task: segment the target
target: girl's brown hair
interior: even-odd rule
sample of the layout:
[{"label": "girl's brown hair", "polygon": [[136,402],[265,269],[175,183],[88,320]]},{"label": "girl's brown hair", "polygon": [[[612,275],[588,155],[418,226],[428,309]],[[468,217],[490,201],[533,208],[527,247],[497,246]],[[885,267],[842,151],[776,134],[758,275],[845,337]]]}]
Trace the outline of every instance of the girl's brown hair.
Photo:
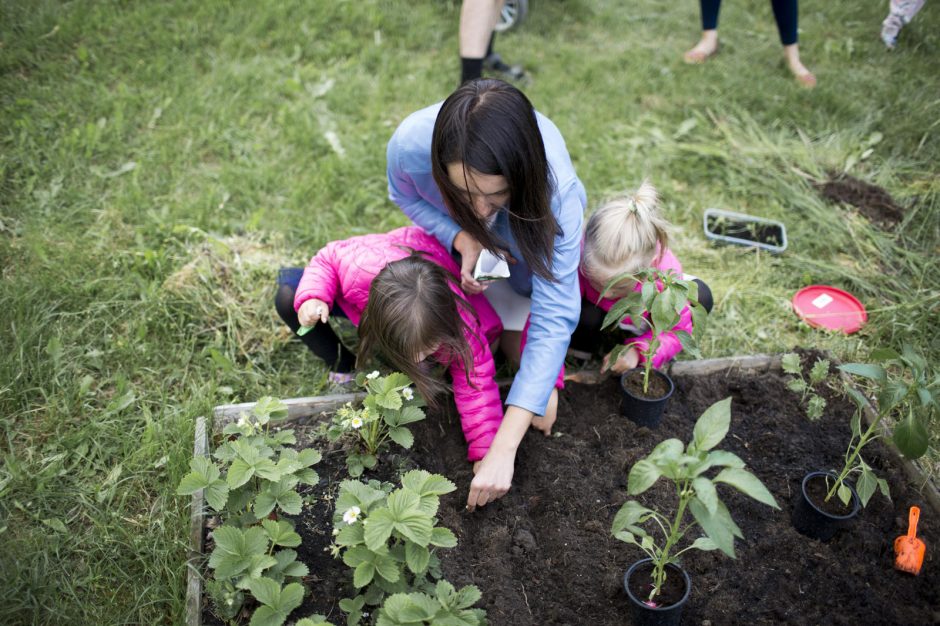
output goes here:
[{"label": "girl's brown hair", "polygon": [[465,192],[451,182],[446,168],[452,163],[463,163],[464,172],[471,168],[482,174],[504,176],[508,182],[510,199],[508,208],[510,229],[524,259],[534,274],[550,281],[555,281],[551,269],[555,236],[562,231],[551,210],[551,199],[556,184],[548,162],[535,111],[531,103],[521,91],[505,82],[492,79],[479,79],[464,83],[444,101],[434,124],[431,149],[432,174],[446,205],[456,223],[495,255],[509,246],[490,232],[485,221],[477,217]]},{"label": "girl's brown hair", "polygon": [[456,358],[462,365],[470,385],[469,371],[473,366],[472,352],[467,337],[473,333],[460,314],[461,309],[476,317],[476,313],[467,301],[451,288],[453,284],[459,291],[459,284],[448,271],[413,251],[410,256],[390,263],[383,268],[371,283],[368,300],[358,330],[360,345],[358,360],[360,364],[366,363],[371,357],[380,355],[391,367],[406,374],[415,384],[419,392],[431,406],[438,406],[437,397],[446,388],[442,381],[434,378],[415,360],[419,354],[438,345],[448,362]]}]

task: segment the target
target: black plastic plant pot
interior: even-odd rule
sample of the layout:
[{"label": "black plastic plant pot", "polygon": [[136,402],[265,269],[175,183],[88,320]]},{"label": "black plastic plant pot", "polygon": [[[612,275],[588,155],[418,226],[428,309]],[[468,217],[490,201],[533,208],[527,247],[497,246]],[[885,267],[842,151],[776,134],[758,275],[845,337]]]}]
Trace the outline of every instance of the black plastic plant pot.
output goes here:
[{"label": "black plastic plant pot", "polygon": [[861,506],[859,498],[854,488],[851,484],[846,483],[851,492],[851,509],[849,513],[840,515],[823,510],[810,494],[814,482],[818,490],[819,484],[826,487],[826,477],[833,481],[838,477],[832,472],[815,471],[807,474],[803,479],[800,492],[795,496],[794,508],[791,517],[792,522],[797,531],[806,536],[825,542],[831,540],[837,532],[852,525],[857,517]]},{"label": "black plastic plant pot", "polygon": [[644,368],[635,368],[624,373],[620,378],[621,400],[621,414],[625,416],[638,425],[656,429],[660,424],[665,407],[674,390],[674,384],[669,376],[655,369],[650,372],[650,387],[654,385],[653,378],[658,379],[667,389],[664,395],[657,398],[647,398],[631,390],[628,381],[631,376],[636,376],[638,372],[641,380]]},{"label": "black plastic plant pot", "polygon": [[[653,567],[652,559],[647,558],[636,562],[625,572],[623,584],[630,601],[632,616],[632,625],[637,626],[676,626],[680,624],[682,610],[690,595],[691,589],[691,581],[689,576],[685,571],[675,564],[667,564],[667,585],[672,581],[681,581],[684,588],[679,599],[673,603],[654,607],[647,603],[647,594],[637,595],[631,587],[631,582],[633,578],[651,579]],[[639,587],[643,582],[633,581],[635,586]]]}]

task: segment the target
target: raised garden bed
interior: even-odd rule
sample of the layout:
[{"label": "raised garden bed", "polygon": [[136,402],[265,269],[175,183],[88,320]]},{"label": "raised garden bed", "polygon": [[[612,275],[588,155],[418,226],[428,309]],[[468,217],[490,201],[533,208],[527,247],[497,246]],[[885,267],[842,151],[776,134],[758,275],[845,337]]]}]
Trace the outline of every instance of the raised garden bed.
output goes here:
[{"label": "raised garden bed", "polygon": [[[622,588],[623,572],[643,554],[609,535],[613,515],[626,499],[626,477],[631,465],[667,437],[688,440],[696,418],[713,402],[732,396],[732,427],[722,447],[740,456],[775,496],[783,510],[775,511],[724,487],[720,493],[746,538],[737,542],[737,561],[715,552],[688,552],[681,561],[692,578],[693,592],[682,616],[685,623],[901,624],[934,623],[940,613],[940,572],[935,554],[940,538],[936,491],[910,463],[905,463],[879,442],[866,450],[866,461],[891,485],[892,501],[876,494],[853,527],[824,544],[799,535],[789,522],[793,499],[807,470],[837,466],[845,447],[853,405],[829,390],[822,391],[829,403],[823,419],[809,423],[797,395],[789,391],[773,357],[676,363],[671,372],[677,387],[658,430],[639,427],[619,415],[617,380],[608,380],[596,385],[569,384],[561,396],[556,436],[548,438],[531,431],[518,454],[513,488],[506,497],[471,515],[463,507],[472,475],[456,415],[449,412],[412,425],[416,440],[413,451],[384,459],[378,477],[391,480],[396,470],[418,467],[450,477],[459,489],[441,498],[440,523],[457,533],[458,548],[439,551],[445,577],[456,585],[477,584],[491,624],[624,624],[628,603]],[[303,539],[299,558],[309,566],[308,595],[296,614],[325,613],[335,625],[346,623],[337,601],[352,595],[347,587],[350,570],[326,551],[331,543],[331,500],[320,498],[296,522]],[[893,569],[893,539],[906,531],[908,508],[916,503],[923,511],[919,533],[928,546],[922,573],[916,578]],[[315,442],[324,453],[316,495],[333,492],[346,476],[343,451]],[[645,504],[676,501],[663,481],[638,498]],[[190,624],[213,623],[198,595],[191,600]],[[299,440],[315,440],[314,419],[308,428],[297,427]],[[205,537],[200,515],[194,516],[194,538]]]}]

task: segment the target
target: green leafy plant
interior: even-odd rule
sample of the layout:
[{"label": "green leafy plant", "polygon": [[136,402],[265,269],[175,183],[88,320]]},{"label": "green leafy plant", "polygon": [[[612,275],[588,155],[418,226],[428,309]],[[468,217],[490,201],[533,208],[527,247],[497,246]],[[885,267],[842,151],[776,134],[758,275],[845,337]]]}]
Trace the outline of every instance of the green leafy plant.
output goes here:
[{"label": "green leafy plant", "polygon": [[206,457],[196,457],[190,463],[191,472],[182,479],[177,491],[181,495],[190,495],[201,489],[210,508],[219,513],[222,523],[211,532],[214,547],[209,559],[209,568],[214,572],[207,589],[219,616],[228,620],[234,619],[243,608],[247,590],[260,604],[251,617],[251,626],[280,626],[303,599],[303,587],[291,579],[299,579],[309,574],[307,566],[297,560],[297,552],[292,549],[300,545],[301,539],[290,521],[270,518],[278,511],[292,515],[300,514],[303,502],[296,488],[300,484],[316,485],[320,479],[312,467],[322,458],[318,450],[306,449],[299,452],[287,447],[296,442],[294,432],[288,429],[273,431],[271,425],[287,418],[287,406],[271,398],[262,398],[251,411],[236,422],[225,426],[222,433],[230,438],[217,448],[214,456],[220,464]]},{"label": "green leafy plant", "polygon": [[337,411],[327,432],[330,441],[336,441],[345,435],[353,435],[358,445],[356,450],[349,452],[346,462],[351,477],[359,477],[365,469],[370,469],[376,465],[378,452],[390,439],[408,450],[413,444],[413,435],[407,425],[425,419],[425,413],[421,408],[426,403],[411,387],[412,381],[402,373],[393,373],[383,377],[376,370],[368,374],[360,373],[355,381],[368,392],[361,408],[355,409],[349,402]]},{"label": "green leafy plant", "polygon": [[[643,391],[648,393],[649,377],[653,367],[653,358],[661,344],[662,334],[673,329],[679,321],[683,310],[688,304],[692,316],[693,333],[674,331],[685,349],[692,355],[698,355],[697,340],[703,331],[707,313],[698,300],[698,283],[684,279],[671,270],[664,271],[649,267],[636,274],[622,274],[613,278],[605,288],[602,298],[616,285],[624,280],[632,280],[642,285],[640,291],[633,291],[613,304],[604,319],[602,327],[606,328],[618,323],[627,316],[636,323],[643,319],[649,326],[652,334],[646,350],[640,351],[644,358]],[[630,348],[629,344],[615,347],[610,356],[610,364],[614,363],[621,353]]]},{"label": "green leafy plant", "polygon": [[[353,598],[342,599],[340,606],[347,614],[347,626],[353,626],[360,623],[365,605],[380,606],[388,595],[401,594],[410,601],[425,606],[424,601],[414,594],[428,594],[437,603],[433,615],[447,611],[459,615],[478,599],[466,604],[473,592],[461,590],[456,598],[446,592],[449,586],[433,586],[427,577],[440,578],[440,565],[433,548],[453,548],[457,542],[455,535],[447,528],[436,526],[440,495],[452,492],[457,487],[444,477],[421,470],[413,470],[401,476],[401,487],[393,490],[384,489],[375,480],[367,484],[351,479],[341,484],[336,504],[334,553],[353,569],[353,585],[360,593]],[[416,616],[412,623],[423,623],[425,613],[405,611],[406,600],[396,599],[386,613],[386,623],[399,623],[404,615]],[[463,623],[451,620],[439,623]]]},{"label": "green leafy plant", "polygon": [[845,454],[843,466],[827,492],[826,502],[836,493],[844,504],[848,505],[852,494],[845,482],[852,474],[859,474],[855,486],[861,505],[866,506],[877,487],[886,497],[890,497],[887,482],[877,477],[860,454],[867,444],[879,437],[879,425],[888,416],[893,422],[892,440],[902,454],[909,459],[917,459],[927,452],[929,441],[926,424],[940,402],[940,374],[931,380],[927,361],[908,345],[904,345],[901,354],[890,348],[875,349],[870,356],[872,363],[851,363],[838,366],[842,372],[865,379],[877,398],[876,417],[863,433],[860,419],[869,400],[861,393],[849,385],[845,389],[858,407],[851,421],[851,438]]},{"label": "green leafy plant", "polygon": [[301,511],[302,499],[296,489],[299,484],[316,485],[320,478],[312,466],[321,460],[321,453],[313,449],[296,450],[286,447],[297,442],[292,429],[271,430],[272,423],[287,419],[287,406],[271,398],[262,398],[251,411],[236,422],[225,426],[222,433],[230,438],[217,448],[213,455],[219,464],[205,457],[193,458],[190,466],[191,472],[182,479],[177,491],[178,495],[189,495],[202,488],[210,508],[222,514],[226,522],[244,526],[252,524],[276,511],[296,516]]},{"label": "green leafy plant", "polygon": [[794,353],[789,353],[782,356],[782,368],[784,372],[796,376],[787,381],[787,386],[791,391],[801,394],[801,403],[805,404],[807,417],[814,421],[822,417],[826,404],[826,400],[815,392],[815,387],[828,377],[830,369],[830,362],[826,359],[817,358],[807,377],[803,376],[801,361],[799,355]]},{"label": "green leafy plant", "polygon": [[250,579],[248,586],[253,595],[261,605],[254,613],[250,622],[250,626],[281,626],[286,620],[290,613],[302,603],[304,592],[303,587],[297,583],[292,583],[283,587],[269,578],[263,577]]},{"label": "green leafy plant", "polygon": [[483,597],[480,591],[475,585],[468,585],[457,591],[451,583],[441,579],[435,587],[433,594],[418,592],[394,594],[388,597],[377,613],[376,626],[410,626],[427,625],[482,626],[486,624],[485,610],[469,608]]},{"label": "green leafy plant", "polygon": [[[658,444],[648,456],[634,464],[628,475],[628,491],[630,495],[641,495],[663,476],[674,483],[679,503],[672,519],[635,501],[627,501],[617,513],[612,525],[612,533],[616,539],[639,546],[653,561],[653,588],[646,602],[652,606],[666,579],[666,565],[677,562],[679,556],[690,549],[709,550],[718,549],[734,559],[734,537],[744,537],[717,493],[716,484],[727,484],[759,502],[775,508],[779,508],[774,498],[758,478],[744,469],[745,463],[733,453],[712,449],[725,438],[729,428],[731,398],[714,403],[703,413],[694,426],[692,441],[686,447],[679,439],[669,439]],[[705,533],[685,548],[677,550],[678,544],[692,528],[698,526]],[[662,533],[662,541],[658,542],[641,525],[651,520]],[[713,478],[706,477],[704,473],[713,468],[722,468]],[[685,524],[686,510],[692,513],[692,520]]]},{"label": "green leafy plant", "polygon": [[315,614],[311,616],[301,619],[296,622],[295,626],[334,626],[326,620],[326,617],[320,614]]}]

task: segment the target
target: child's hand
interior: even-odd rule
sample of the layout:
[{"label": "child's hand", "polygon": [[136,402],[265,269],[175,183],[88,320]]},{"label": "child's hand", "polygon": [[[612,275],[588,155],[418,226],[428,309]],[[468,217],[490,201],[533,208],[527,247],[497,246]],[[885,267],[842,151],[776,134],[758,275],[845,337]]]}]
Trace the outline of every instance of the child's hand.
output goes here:
[{"label": "child's hand", "polygon": [[550,436],[552,428],[557,418],[558,394],[557,387],[552,392],[546,408],[544,416],[537,416],[533,417],[531,425],[534,429],[541,431],[546,436]]},{"label": "child's hand", "polygon": [[639,360],[639,352],[635,347],[631,347],[621,353],[616,362],[611,365],[609,362],[610,358],[610,352],[605,356],[602,363],[601,372],[609,370],[617,374],[625,372],[637,367]]},{"label": "child's hand", "polygon": [[327,323],[329,316],[329,308],[324,301],[316,299],[311,299],[304,302],[298,311],[298,320],[302,326],[310,327],[314,326],[317,322]]}]

